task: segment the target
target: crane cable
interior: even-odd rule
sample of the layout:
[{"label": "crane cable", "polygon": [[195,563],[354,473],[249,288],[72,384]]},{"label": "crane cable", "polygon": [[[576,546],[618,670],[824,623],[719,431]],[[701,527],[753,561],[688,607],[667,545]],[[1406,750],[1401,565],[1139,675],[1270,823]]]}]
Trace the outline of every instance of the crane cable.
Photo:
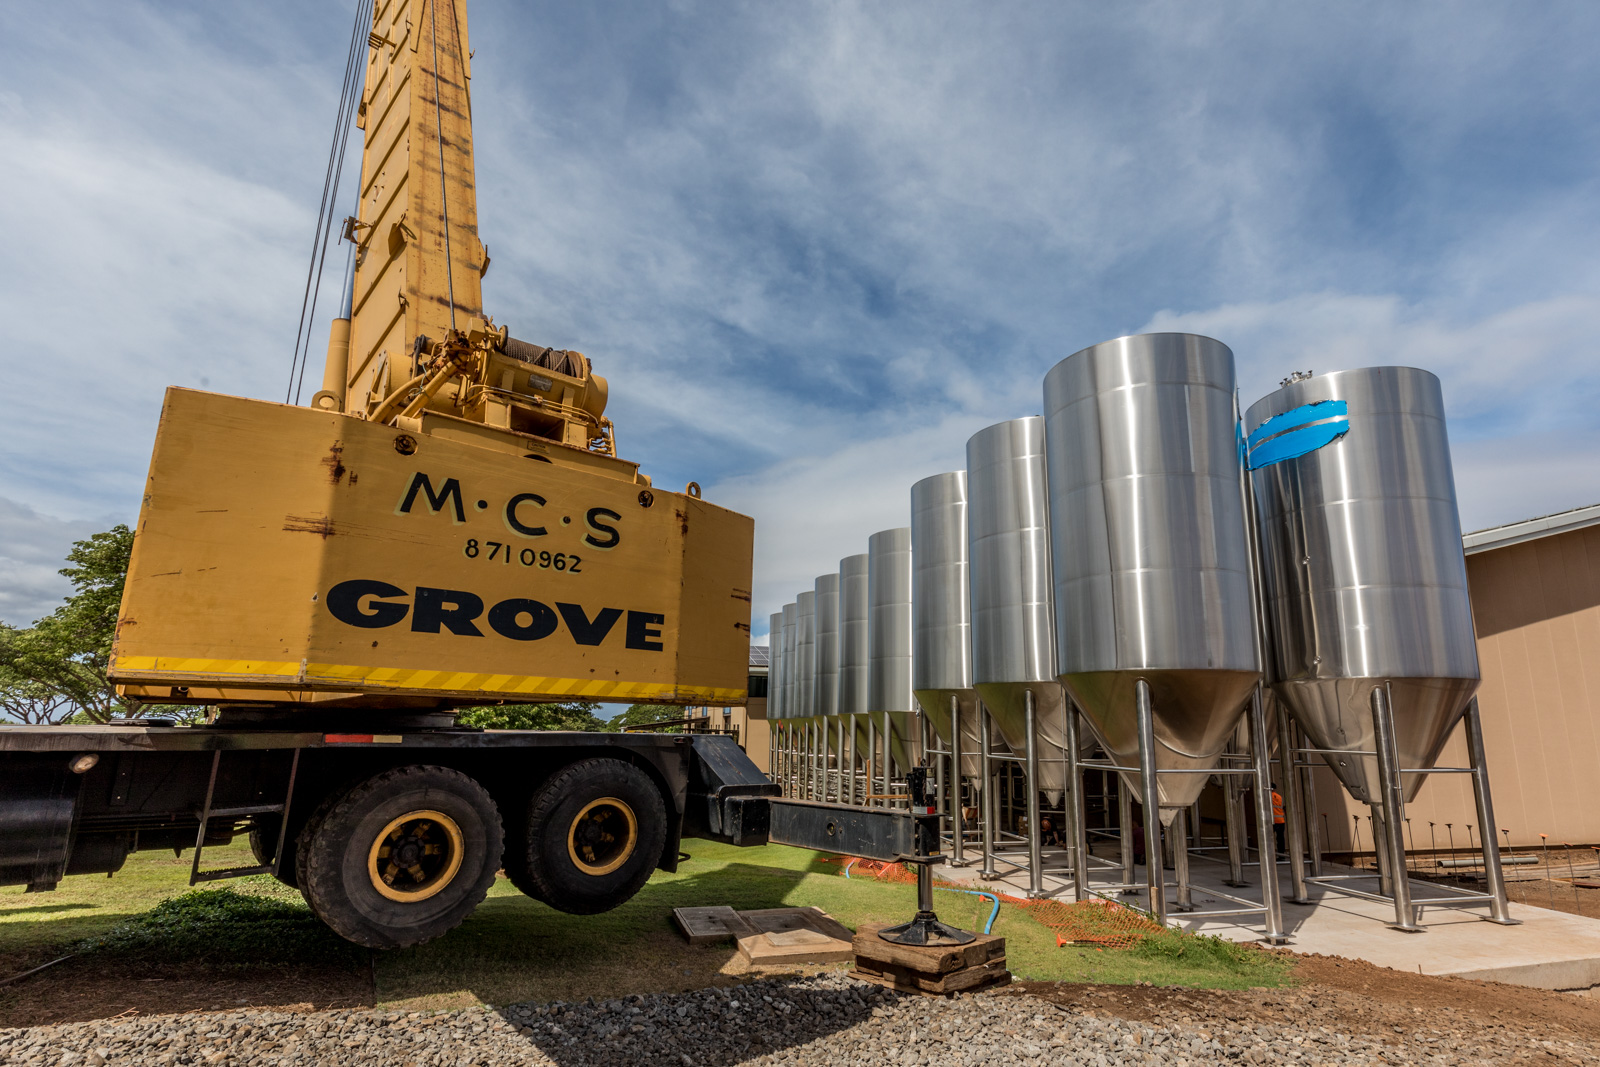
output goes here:
[{"label": "crane cable", "polygon": [[[446,263],[447,283],[451,329],[456,330],[456,319],[453,289],[453,266],[452,262],[443,145],[436,9],[438,0],[429,0],[433,61],[433,76],[435,92],[436,138],[440,175],[441,206]],[[456,18],[455,4],[452,0],[452,19]],[[460,42],[459,25],[456,35],[459,50]]]},{"label": "crane cable", "polygon": [[321,279],[330,241],[339,186],[343,175],[346,148],[365,80],[364,64],[360,60],[366,53],[362,34],[363,24],[370,30],[372,17],[372,0],[357,0],[341,91],[317,220],[313,232],[313,244],[284,403],[299,403],[308,358]]}]

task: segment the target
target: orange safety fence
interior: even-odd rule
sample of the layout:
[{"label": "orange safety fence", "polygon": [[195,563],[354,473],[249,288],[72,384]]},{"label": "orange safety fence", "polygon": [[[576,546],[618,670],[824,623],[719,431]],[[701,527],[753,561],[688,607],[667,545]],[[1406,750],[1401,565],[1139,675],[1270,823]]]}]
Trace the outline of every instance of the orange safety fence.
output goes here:
[{"label": "orange safety fence", "polygon": [[1140,911],[1111,901],[1093,900],[1071,903],[1047,899],[1023,902],[1029,916],[1055,932],[1058,947],[1070,944],[1122,949],[1132,947],[1148,936],[1161,932],[1162,928]]},{"label": "orange safety fence", "polygon": [[[1072,903],[1048,899],[1031,900],[998,892],[991,886],[975,886],[936,877],[935,886],[971,891],[975,888],[1023,911],[1026,916],[1056,933],[1057,946],[1080,945],[1117,949],[1131,948],[1149,935],[1159,933],[1162,928],[1140,911],[1111,901],[1093,900]],[[894,884],[913,884],[916,879],[915,871],[905,864],[841,856],[821,857],[822,862],[841,866],[841,872],[852,878],[868,878]]]}]

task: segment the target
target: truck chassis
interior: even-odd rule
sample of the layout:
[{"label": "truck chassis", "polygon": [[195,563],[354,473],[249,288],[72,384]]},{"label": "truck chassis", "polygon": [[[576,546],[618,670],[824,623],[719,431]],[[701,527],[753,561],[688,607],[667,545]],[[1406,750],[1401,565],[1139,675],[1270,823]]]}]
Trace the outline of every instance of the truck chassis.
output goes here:
[{"label": "truck chassis", "polygon": [[[300,890],[318,917],[350,941],[375,948],[400,948],[438,936],[462,922],[481,901],[501,870],[524,893],[560,910],[581,915],[609,910],[633,896],[655,870],[675,871],[683,837],[711,839],[745,847],[773,842],[882,859],[926,858],[937,851],[937,831],[926,826],[930,813],[777,800],[778,789],[727,736],[482,730],[452,724],[448,715],[355,717],[330,728],[322,711],[316,730],[291,722],[227,722],[189,726],[142,724],[0,728],[0,883],[48,892],[68,875],[117,872],[134,850],[193,849],[190,884],[264,873]],[[247,834],[256,862],[242,867],[208,867],[205,851]]]}]

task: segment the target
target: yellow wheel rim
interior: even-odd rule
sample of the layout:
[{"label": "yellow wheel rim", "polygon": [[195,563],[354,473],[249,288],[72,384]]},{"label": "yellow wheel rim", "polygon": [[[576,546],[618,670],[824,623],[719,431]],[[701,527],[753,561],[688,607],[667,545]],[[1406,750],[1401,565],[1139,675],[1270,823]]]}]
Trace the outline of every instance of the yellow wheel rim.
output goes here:
[{"label": "yellow wheel rim", "polygon": [[392,819],[375,838],[369,850],[368,871],[372,885],[384,897],[398,902],[411,903],[429,899],[450,884],[461,867],[463,856],[463,836],[459,825],[449,816],[435,810],[416,810]]},{"label": "yellow wheel rim", "polygon": [[581,872],[593,876],[602,876],[617,870],[632,856],[638,842],[638,824],[634,812],[625,801],[611,796],[594,800],[585,805],[573,820],[568,833],[569,857]]}]

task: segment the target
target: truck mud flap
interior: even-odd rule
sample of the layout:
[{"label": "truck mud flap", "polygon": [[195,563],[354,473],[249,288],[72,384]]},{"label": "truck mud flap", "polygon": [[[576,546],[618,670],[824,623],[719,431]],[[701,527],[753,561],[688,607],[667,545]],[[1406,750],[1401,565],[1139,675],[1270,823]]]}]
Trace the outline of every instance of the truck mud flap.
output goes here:
[{"label": "truck mud flap", "polygon": [[70,771],[67,754],[52,754],[38,758],[10,757],[0,764],[0,885],[26,885],[29,892],[52,890],[65,874],[71,843],[72,825],[82,777]]}]

